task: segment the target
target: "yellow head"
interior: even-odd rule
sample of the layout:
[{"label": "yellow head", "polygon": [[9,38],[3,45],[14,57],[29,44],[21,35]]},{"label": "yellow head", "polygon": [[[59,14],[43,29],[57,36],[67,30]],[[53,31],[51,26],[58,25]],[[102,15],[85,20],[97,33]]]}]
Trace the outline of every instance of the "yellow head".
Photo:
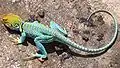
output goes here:
[{"label": "yellow head", "polygon": [[19,28],[21,23],[22,23],[22,19],[18,16],[14,14],[10,13],[6,15],[2,18],[2,23],[6,25],[8,27],[12,29],[14,29]]}]

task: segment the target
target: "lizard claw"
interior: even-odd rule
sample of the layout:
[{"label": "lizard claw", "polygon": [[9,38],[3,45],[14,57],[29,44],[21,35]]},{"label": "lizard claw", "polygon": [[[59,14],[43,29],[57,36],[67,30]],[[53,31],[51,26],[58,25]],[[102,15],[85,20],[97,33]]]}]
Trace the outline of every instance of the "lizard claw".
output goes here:
[{"label": "lizard claw", "polygon": [[32,56],[24,58],[23,60],[26,61],[33,60],[37,58],[37,59],[41,62],[44,62],[45,60],[41,58],[38,58],[37,57],[35,53],[34,55],[32,52]]},{"label": "lizard claw", "polygon": [[26,61],[32,60],[36,58],[36,55],[32,53],[32,56],[24,58],[23,60]]},{"label": "lizard claw", "polygon": [[13,39],[11,41],[16,45],[20,44],[18,42],[19,38],[17,36],[17,39],[16,39],[12,37],[9,38]]},{"label": "lizard claw", "polygon": [[37,56],[36,56],[38,53],[34,54],[31,55],[35,57],[41,62],[43,62],[46,61],[42,58],[37,58]]}]

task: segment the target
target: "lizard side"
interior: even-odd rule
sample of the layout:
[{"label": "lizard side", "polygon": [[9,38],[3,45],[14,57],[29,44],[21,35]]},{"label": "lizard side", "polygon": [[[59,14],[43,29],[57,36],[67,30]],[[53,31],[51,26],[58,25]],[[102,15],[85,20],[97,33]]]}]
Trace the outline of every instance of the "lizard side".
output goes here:
[{"label": "lizard side", "polygon": [[21,33],[21,35],[19,39],[17,41],[18,44],[22,44],[24,41],[26,37],[30,37],[33,38],[37,48],[41,51],[41,54],[39,54],[37,53],[32,56],[37,57],[41,59],[41,61],[45,61],[43,59],[47,57],[47,53],[43,45],[41,44],[44,43],[49,43],[55,41],[57,41],[67,45],[75,48],[82,51],[87,52],[91,52],[95,53],[96,52],[100,52],[105,50],[112,45],[115,40],[117,36],[118,31],[117,30],[118,28],[116,18],[110,13],[106,11],[102,10],[99,10],[91,14],[89,18],[94,14],[100,12],[105,12],[112,16],[112,17],[114,21],[115,32],[113,37],[111,41],[106,45],[102,47],[97,49],[93,49],[87,48],[77,44],[69,39],[70,38],[65,37],[66,34],[67,36],[67,32],[63,29],[57,24],[53,21],[50,22],[50,27],[48,27],[42,24],[37,21],[32,22],[34,23],[27,22],[23,22],[20,20],[22,19],[17,16],[18,15],[10,14],[9,14],[3,17],[3,24],[7,25],[7,26],[13,30],[15,30],[19,29]]}]

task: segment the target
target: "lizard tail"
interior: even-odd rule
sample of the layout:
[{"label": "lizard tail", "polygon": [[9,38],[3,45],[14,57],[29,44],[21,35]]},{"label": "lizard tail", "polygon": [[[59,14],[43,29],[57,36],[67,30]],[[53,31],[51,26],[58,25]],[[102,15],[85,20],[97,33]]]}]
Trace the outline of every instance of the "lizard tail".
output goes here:
[{"label": "lizard tail", "polygon": [[62,43],[66,43],[66,45],[73,47],[79,50],[81,50],[85,52],[100,52],[107,49],[113,45],[113,44],[116,40],[118,33],[118,26],[116,18],[109,12],[104,10],[99,10],[91,14],[89,18],[94,14],[100,12],[104,12],[110,15],[112,16],[110,17],[112,17],[114,21],[114,25],[115,29],[114,28],[115,32],[114,35],[110,42],[106,45],[100,48],[94,49],[87,48],[77,44],[69,39],[63,36],[59,37],[59,39],[60,39],[64,42]]}]

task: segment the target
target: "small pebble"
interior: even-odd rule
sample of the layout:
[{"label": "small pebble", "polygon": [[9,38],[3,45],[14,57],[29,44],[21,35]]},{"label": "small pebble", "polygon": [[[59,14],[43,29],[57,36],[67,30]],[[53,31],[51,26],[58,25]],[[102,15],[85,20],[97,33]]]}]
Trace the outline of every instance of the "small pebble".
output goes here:
[{"label": "small pebble", "polygon": [[7,62],[10,58],[8,57],[6,57]]},{"label": "small pebble", "polygon": [[85,42],[89,41],[89,38],[85,36],[82,37],[82,38]]},{"label": "small pebble", "polygon": [[52,0],[52,2],[55,2],[55,0]]},{"label": "small pebble", "polygon": [[13,3],[20,1],[21,0],[12,0],[12,4]]},{"label": "small pebble", "polygon": [[6,31],[4,32],[7,34],[10,32]]},{"label": "small pebble", "polygon": [[98,40],[99,41],[103,40],[104,34],[99,34],[98,37],[97,41]]},{"label": "small pebble", "polygon": [[15,1],[16,0],[12,0],[13,4]]},{"label": "small pebble", "polygon": [[84,34],[90,34],[90,31],[88,30],[83,31]]},{"label": "small pebble", "polygon": [[73,2],[75,0],[70,0],[70,2]]},{"label": "small pebble", "polygon": [[53,59],[53,62],[55,62],[55,59]]},{"label": "small pebble", "polygon": [[30,17],[29,21],[34,22],[36,20],[35,15],[30,15]]},{"label": "small pebble", "polygon": [[1,58],[3,56],[1,55],[0,55]]},{"label": "small pebble", "polygon": [[45,14],[44,10],[42,8],[38,13],[38,15],[42,18],[44,18]]},{"label": "small pebble", "polygon": [[60,8],[60,4],[57,4],[55,7],[56,11],[57,10]]},{"label": "small pebble", "polygon": [[79,34],[79,30],[73,30],[73,33]]}]

